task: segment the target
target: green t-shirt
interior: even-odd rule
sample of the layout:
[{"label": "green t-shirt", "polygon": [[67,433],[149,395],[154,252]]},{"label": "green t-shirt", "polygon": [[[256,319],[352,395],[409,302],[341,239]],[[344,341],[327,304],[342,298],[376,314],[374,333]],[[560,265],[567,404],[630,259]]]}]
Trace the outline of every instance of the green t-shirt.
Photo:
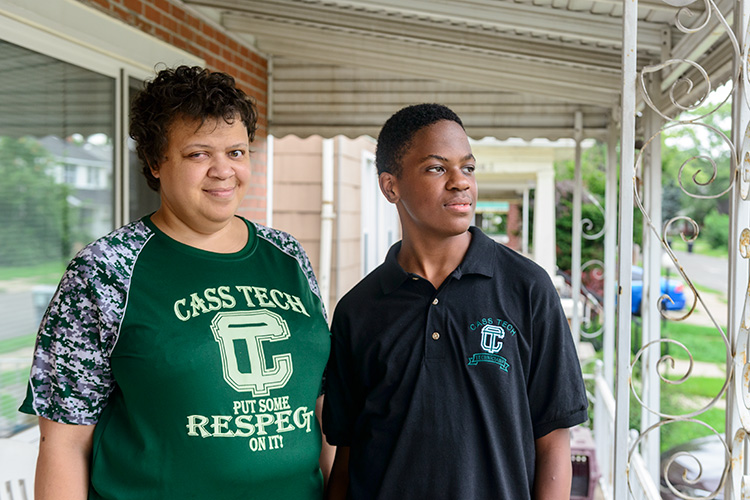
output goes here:
[{"label": "green t-shirt", "polygon": [[89,499],[281,499],[317,499],[322,497],[322,479],[318,465],[321,437],[314,410],[329,350],[329,333],[317,285],[309,263],[298,242],[285,233],[247,222],[250,236],[246,247],[235,254],[217,254],[188,247],[166,236],[146,218],[130,224],[89,245],[73,259],[42,322],[32,367],[29,395],[20,410],[63,423],[95,425]]}]

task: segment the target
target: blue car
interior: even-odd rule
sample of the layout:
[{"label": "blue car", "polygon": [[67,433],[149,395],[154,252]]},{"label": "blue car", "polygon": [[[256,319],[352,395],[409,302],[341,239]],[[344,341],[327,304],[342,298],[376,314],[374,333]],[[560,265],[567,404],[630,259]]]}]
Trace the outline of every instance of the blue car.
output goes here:
[{"label": "blue car", "polygon": [[[673,300],[671,302],[666,299],[662,301],[664,307],[668,310],[682,310],[685,306],[686,300],[684,292],[684,286],[681,282],[661,277],[661,295],[666,294]],[[638,266],[632,266],[632,303],[631,308],[632,314],[640,316],[643,288],[643,269]]]}]

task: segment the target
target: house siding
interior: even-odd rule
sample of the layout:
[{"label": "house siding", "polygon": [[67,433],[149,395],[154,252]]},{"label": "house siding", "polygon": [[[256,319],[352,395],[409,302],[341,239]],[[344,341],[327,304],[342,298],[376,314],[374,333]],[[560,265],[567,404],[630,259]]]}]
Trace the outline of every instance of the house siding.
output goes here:
[{"label": "house siding", "polygon": [[[305,249],[317,275],[319,271],[320,261],[322,174],[322,137],[314,136],[303,139],[295,136],[288,136],[274,141],[274,204],[273,208],[274,226],[295,235]],[[364,152],[374,153],[375,141],[366,137],[355,139],[339,137],[334,140],[334,162],[335,166],[334,201],[336,216],[334,220],[330,294],[328,302],[331,311],[340,297],[361,279],[361,174],[362,156]]]}]

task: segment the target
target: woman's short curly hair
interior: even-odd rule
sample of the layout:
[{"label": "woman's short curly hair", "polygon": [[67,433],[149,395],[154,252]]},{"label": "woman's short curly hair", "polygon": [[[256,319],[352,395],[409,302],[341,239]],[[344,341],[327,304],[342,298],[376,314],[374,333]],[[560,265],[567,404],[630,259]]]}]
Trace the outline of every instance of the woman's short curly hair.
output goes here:
[{"label": "woman's short curly hair", "polygon": [[442,104],[426,103],[404,107],[386,121],[379,134],[377,141],[375,163],[379,174],[387,172],[399,177],[401,168],[401,159],[408,149],[416,132],[439,121],[445,120],[457,122],[464,129],[462,121],[452,110]]},{"label": "woman's short curly hair", "polygon": [[135,140],[137,154],[143,165],[143,173],[150,188],[158,192],[160,185],[159,179],[153,176],[151,168],[157,170],[165,155],[168,144],[168,132],[175,119],[179,118],[198,121],[202,124],[209,119],[222,119],[230,124],[238,117],[247,129],[249,141],[253,142],[257,125],[257,111],[252,99],[236,86],[234,78],[227,74],[198,67],[183,66],[161,70],[136,96],[131,105],[130,124],[130,137]]}]

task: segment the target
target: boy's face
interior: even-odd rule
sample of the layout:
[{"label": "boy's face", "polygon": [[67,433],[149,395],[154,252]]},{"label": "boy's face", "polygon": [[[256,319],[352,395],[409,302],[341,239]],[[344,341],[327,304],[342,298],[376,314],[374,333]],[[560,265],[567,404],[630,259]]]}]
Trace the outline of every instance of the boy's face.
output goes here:
[{"label": "boy's face", "polygon": [[442,120],[420,130],[412,138],[410,147],[401,159],[401,170],[398,176],[386,173],[380,175],[381,189],[388,200],[396,204],[405,236],[435,241],[462,234],[467,231],[473,220],[477,196],[477,187],[474,175],[475,161],[464,129],[457,122]]}]

